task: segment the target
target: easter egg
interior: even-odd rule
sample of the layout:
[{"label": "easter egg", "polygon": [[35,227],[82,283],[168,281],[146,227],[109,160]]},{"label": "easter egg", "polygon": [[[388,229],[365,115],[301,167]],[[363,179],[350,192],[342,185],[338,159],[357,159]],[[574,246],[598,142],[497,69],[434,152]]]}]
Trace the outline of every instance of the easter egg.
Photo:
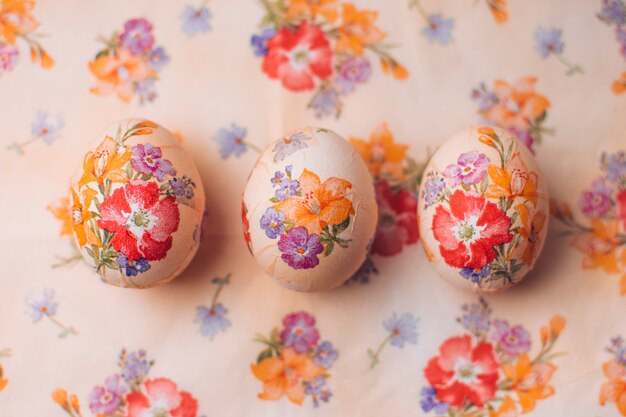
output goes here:
[{"label": "easter egg", "polygon": [[151,121],[133,119],[119,122],[95,141],[96,145],[85,154],[82,165],[71,184],[71,210],[75,243],[85,260],[101,277],[103,281],[117,286],[133,288],[146,288],[163,284],[173,279],[185,269],[198,249],[205,203],[203,187],[197,170],[192,160],[172,133]]},{"label": "easter egg", "polygon": [[355,273],[365,260],[375,232],[378,214],[372,179],[364,162],[350,143],[332,131],[319,128],[307,128],[289,133],[265,149],[251,173],[243,195],[243,214],[244,234],[250,250],[259,265],[282,286],[299,291],[318,291],[333,288],[343,283]]},{"label": "easter egg", "polygon": [[420,236],[429,260],[441,276],[459,286],[481,292],[491,292],[506,289],[521,281],[533,267],[543,247],[547,232],[549,209],[549,199],[545,180],[533,155],[523,143],[508,131],[490,126],[477,126],[460,131],[440,147],[434,154],[425,169],[420,189],[418,212]]}]

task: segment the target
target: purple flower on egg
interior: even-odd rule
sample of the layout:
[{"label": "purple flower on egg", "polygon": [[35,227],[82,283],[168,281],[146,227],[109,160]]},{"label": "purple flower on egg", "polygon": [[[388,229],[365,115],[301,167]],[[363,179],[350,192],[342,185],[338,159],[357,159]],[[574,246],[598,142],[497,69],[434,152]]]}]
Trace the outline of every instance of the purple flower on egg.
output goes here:
[{"label": "purple flower on egg", "polygon": [[452,32],[454,28],[454,20],[446,18],[439,14],[434,14],[428,17],[428,25],[422,30],[422,34],[431,42],[436,42],[442,45],[446,45],[453,41]]},{"label": "purple flower on egg", "polygon": [[273,28],[264,28],[259,34],[255,34],[251,37],[250,41],[250,45],[252,46],[255,56],[260,57],[266,56],[268,52],[267,42],[275,36],[276,32]]},{"label": "purple flower on egg", "polygon": [[130,262],[125,255],[119,255],[116,259],[116,261],[119,266],[121,270],[123,270],[126,276],[135,276],[141,273],[148,271],[151,267],[149,263],[146,259],[142,258],[138,259],[133,262]]},{"label": "purple flower on egg", "polygon": [[217,303],[210,308],[203,306],[198,306],[196,309],[196,317],[195,322],[199,322],[201,334],[212,340],[217,333],[226,331],[231,324],[229,320],[226,317],[228,311],[221,303]]},{"label": "purple flower on egg", "polygon": [[536,48],[542,58],[548,58],[551,54],[558,55],[563,52],[565,45],[561,38],[562,34],[562,30],[557,28],[547,29],[540,27],[536,31],[534,35],[536,43]]},{"label": "purple flower on egg", "polygon": [[399,316],[394,312],[391,317],[384,321],[383,324],[384,328],[390,333],[390,342],[392,346],[403,347],[405,343],[416,344],[418,336],[417,331],[417,319],[412,314],[408,313]]},{"label": "purple flower on egg", "polygon": [[60,137],[60,133],[64,126],[64,122],[61,115],[55,116],[43,111],[37,111],[36,119],[31,126],[31,132],[34,137],[41,138],[45,143],[50,144]]},{"label": "purple flower on egg", "polygon": [[337,86],[338,92],[345,95],[353,92],[357,84],[367,82],[371,74],[371,65],[369,60],[365,57],[351,56],[341,61],[339,65],[338,74],[335,82]]},{"label": "purple flower on egg", "polygon": [[292,348],[298,353],[302,353],[306,352],[312,347],[316,345],[320,337],[319,333],[315,326],[315,318],[311,315],[302,311],[289,314],[283,318],[283,323],[284,329],[280,332],[280,337],[283,343],[286,348]]},{"label": "purple flower on egg", "polygon": [[273,160],[274,162],[283,161],[287,157],[297,151],[309,147],[305,141],[311,139],[301,132],[297,132],[281,140],[274,146],[273,151],[275,154]]},{"label": "purple flower on egg", "polygon": [[486,168],[490,161],[485,154],[480,153],[476,150],[461,154],[459,157],[456,165],[451,164],[444,170],[443,174],[448,180],[451,187],[454,187],[461,183],[467,186],[479,183],[483,180],[487,173]]},{"label": "purple flower on egg", "polygon": [[195,191],[195,183],[191,179],[184,175],[180,178],[174,178],[168,181],[171,188],[171,192],[178,197],[182,197],[188,199],[193,199]]},{"label": "purple flower on egg", "polygon": [[435,203],[439,197],[440,192],[445,188],[445,179],[441,177],[430,177],[425,181],[423,189],[422,194],[427,206],[429,206]]},{"label": "purple flower on egg", "polygon": [[207,7],[195,8],[189,5],[185,7],[181,16],[182,20],[182,29],[189,37],[193,37],[194,35],[208,32],[211,30],[210,21],[212,17],[210,10]]},{"label": "purple flower on egg", "polygon": [[38,322],[45,316],[49,316],[51,317],[55,315],[59,304],[54,301],[55,291],[56,290],[47,288],[41,291],[32,291],[26,296],[25,301],[30,308],[31,317],[34,323]]},{"label": "purple flower on egg", "polygon": [[580,207],[584,214],[586,216],[590,218],[596,218],[604,216],[610,209],[611,205],[611,197],[613,190],[604,178],[600,178],[595,180],[592,184],[592,188],[583,192],[580,199]]},{"label": "purple flower on egg", "polygon": [[127,389],[121,384],[122,380],[119,375],[114,375],[106,378],[104,386],[97,386],[93,388],[89,396],[89,406],[91,411],[95,414],[108,416],[116,412],[120,406],[123,396]]},{"label": "purple flower on egg", "polygon": [[222,128],[218,131],[215,138],[220,146],[220,152],[222,159],[227,159],[232,153],[237,157],[246,152],[247,148],[244,140],[247,134],[247,129],[241,127],[232,122],[230,129]]},{"label": "purple flower on egg", "polygon": [[275,197],[279,200],[282,201],[286,199],[297,195],[300,185],[298,180],[292,180],[288,177],[284,177],[279,181],[278,188],[275,193]]},{"label": "purple flower on egg", "polygon": [[126,22],[124,26],[124,30],[119,39],[122,46],[128,48],[132,54],[139,55],[152,49],[155,40],[152,31],[153,28],[151,23],[144,18],[138,18],[136,19],[132,19]]},{"label": "purple flower on egg", "polygon": [[285,176],[285,174],[284,173],[280,171],[276,171],[274,175],[271,179],[271,183],[273,184],[273,187],[279,186],[282,180]]},{"label": "purple flower on egg", "polygon": [[138,172],[148,175],[152,175],[160,181],[164,180],[166,175],[175,176],[176,172],[172,164],[169,160],[162,159],[162,153],[161,149],[150,144],[146,143],[147,144],[136,144],[131,150],[132,155],[131,162],[134,169]]},{"label": "purple flower on egg", "polygon": [[13,70],[17,64],[19,60],[19,53],[18,48],[12,45],[5,43],[0,43],[0,74],[1,76],[4,72],[8,72]]},{"label": "purple flower on egg", "polygon": [[316,365],[321,366],[326,369],[329,369],[338,357],[338,352],[333,346],[331,342],[327,341],[324,341],[314,348],[314,360]]},{"label": "purple flower on egg", "polygon": [[529,351],[531,346],[530,335],[522,326],[518,325],[510,327],[506,320],[501,320],[495,319],[493,323],[495,331],[492,335],[492,339],[496,342],[498,347],[506,354],[516,357]]},{"label": "purple flower on egg", "polygon": [[262,216],[260,220],[260,225],[270,239],[274,239],[283,234],[285,230],[284,222],[285,220],[285,215],[281,212],[270,206]]},{"label": "purple flower on egg", "polygon": [[491,274],[491,270],[488,265],[486,265],[479,269],[474,269],[469,267],[465,267],[460,270],[460,274],[463,278],[468,279],[474,283],[479,283],[485,278],[489,277]]},{"label": "purple flower on egg", "polygon": [[278,249],[282,252],[281,259],[294,269],[308,269],[313,268],[319,264],[319,259],[317,255],[323,252],[324,248],[319,241],[319,236],[314,234],[310,235],[305,227],[300,226],[292,229],[286,234],[281,235],[278,244]]}]

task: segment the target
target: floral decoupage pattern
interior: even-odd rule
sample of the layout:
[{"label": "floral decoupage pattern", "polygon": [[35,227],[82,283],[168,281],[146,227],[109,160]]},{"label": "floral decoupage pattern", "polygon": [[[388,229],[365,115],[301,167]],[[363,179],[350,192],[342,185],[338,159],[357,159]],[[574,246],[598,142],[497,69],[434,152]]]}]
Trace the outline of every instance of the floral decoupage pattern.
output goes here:
[{"label": "floral decoupage pattern", "polygon": [[360,9],[352,3],[335,0],[261,0],[265,15],[261,22],[261,30],[251,37],[250,43],[256,56],[263,59],[262,68],[269,78],[279,80],[284,88],[292,92],[313,91],[308,107],[314,110],[316,117],[334,116],[338,118],[342,110],[344,97],[353,92],[359,85],[367,82],[372,73],[372,64],[367,52],[380,61],[383,72],[401,80],[408,78],[408,72],[391,54],[389,44],[385,42],[387,35],[375,24],[379,13],[374,10]]},{"label": "floral decoupage pattern", "polygon": [[[8,378],[5,376],[4,371],[2,367],[2,364],[0,362],[0,392],[4,390],[8,384],[9,382]],[[11,356],[11,350],[9,349],[4,349],[0,350],[0,358],[4,357],[8,357]]]},{"label": "floral decoupage pattern", "polygon": [[48,69],[54,66],[55,61],[46,51],[38,40],[42,36],[35,32],[39,27],[40,23],[33,15],[33,10],[37,4],[35,0],[3,0],[0,4],[0,76],[7,72],[12,72],[19,62],[20,58],[20,51],[18,47],[18,41],[22,41],[27,45],[30,50],[30,56],[32,62],[40,65],[43,69]]},{"label": "floral decoupage pattern", "polygon": [[[615,38],[617,40],[621,55],[626,59],[626,5],[623,0],[602,0],[601,5],[602,5],[601,9],[597,15],[598,18],[609,27],[614,28]],[[620,95],[626,92],[626,70],[612,83],[612,90],[615,95]]]},{"label": "floral decoupage pattern", "polygon": [[553,316],[547,325],[542,326],[539,333],[541,343],[535,354],[531,354],[532,340],[530,332],[518,324],[511,324],[506,320],[492,317],[492,309],[482,298],[478,304],[467,304],[462,307],[462,316],[456,319],[464,329],[463,333],[448,338],[439,346],[439,352],[428,361],[424,369],[424,376],[428,385],[421,390],[421,407],[424,412],[435,415],[448,415],[458,417],[497,417],[516,416],[530,412],[538,406],[538,402],[554,395],[556,389],[550,384],[557,367],[553,362],[559,354],[554,351],[557,340],[565,325],[565,319],[558,315]]},{"label": "floral decoupage pattern", "polygon": [[600,162],[600,167],[602,175],[593,180],[589,187],[582,192],[579,199],[579,207],[586,221],[582,221],[575,216],[567,203],[553,202],[551,209],[553,214],[566,228],[566,234],[573,236],[570,244],[583,255],[582,265],[583,269],[599,269],[608,274],[620,275],[619,290],[622,296],[626,295],[626,152],[622,151],[612,153],[603,153]]},{"label": "floral decoupage pattern", "polygon": [[96,85],[90,89],[93,94],[104,96],[114,94],[123,102],[129,103],[135,96],[140,104],[153,101],[157,98],[156,82],[159,78],[159,74],[169,62],[169,56],[163,47],[155,45],[156,40],[153,31],[153,26],[146,18],[133,18],[124,23],[123,30],[114,32],[109,38],[101,37],[100,41],[104,43],[104,47],[98,51],[94,59],[88,63],[90,72],[96,77],[97,81]]},{"label": "floral decoupage pattern", "polygon": [[[106,378],[103,384],[94,386],[88,397],[88,407],[94,417],[145,417],[149,416],[194,417],[198,416],[198,401],[192,394],[179,388],[175,382],[168,378],[160,377],[148,377],[155,361],[149,360],[145,350],[127,352],[124,348],[120,353],[118,361],[118,371]],[[58,388],[52,392],[52,398],[70,417],[81,417],[85,416],[77,395],[69,393],[64,389]]]},{"label": "floral decoupage pattern", "polygon": [[550,135],[555,133],[553,128],[543,126],[547,117],[547,110],[551,104],[549,99],[535,90],[535,86],[539,80],[535,77],[523,77],[512,83],[499,79],[495,80],[492,87],[488,87],[484,82],[472,90],[471,97],[478,105],[478,112],[481,117],[480,123],[496,125],[509,131],[527,145],[530,150],[535,153],[535,144],[540,144],[546,134]]},{"label": "floral decoupage pattern", "polygon": [[[123,286],[142,287],[140,276],[150,270],[154,263],[163,260],[172,246],[174,233],[178,230],[181,219],[180,205],[197,208],[196,187],[191,172],[178,174],[177,167],[163,154],[170,145],[155,146],[148,141],[141,143],[139,137],[150,135],[163,129],[152,122],[144,120],[130,123],[126,128],[119,127],[113,136],[106,136],[99,146],[85,155],[82,173],[75,187],[71,189],[71,211],[73,232],[78,248],[87,254],[91,264],[105,281]],[[196,229],[193,237],[197,242],[200,232]]]},{"label": "floral decoupage pattern", "polygon": [[617,336],[611,339],[611,344],[606,348],[607,352],[611,354],[611,358],[603,363],[602,368],[606,381],[602,383],[600,388],[599,401],[600,405],[604,407],[608,403],[613,403],[622,416],[626,416],[626,341],[622,336]]},{"label": "floral decoupage pattern", "polygon": [[[493,290],[505,288],[517,282],[534,264],[536,257],[545,239],[549,208],[547,200],[546,185],[542,182],[535,163],[530,167],[529,152],[505,130],[482,126],[462,132],[450,142],[464,148],[458,156],[456,163],[440,167],[437,153],[426,169],[420,193],[420,203],[424,208],[421,224],[431,228],[433,240],[423,244],[438,269],[442,261],[448,267],[456,269],[460,277],[471,287],[481,290]],[[448,157],[461,150],[455,147],[446,149]],[[437,244],[438,257],[434,255],[431,244]]]},{"label": "floral decoupage pattern", "polygon": [[302,405],[307,397],[311,398],[314,407],[318,407],[321,402],[328,402],[333,394],[326,384],[331,376],[329,372],[337,358],[339,354],[330,341],[322,341],[314,316],[304,311],[298,311],[286,315],[282,321],[282,328],[276,327],[271,331],[269,337],[259,334],[254,340],[264,345],[264,349],[259,353],[255,363],[250,366],[253,376],[263,383],[263,390],[257,397],[263,400],[278,400],[285,396],[294,404]]}]

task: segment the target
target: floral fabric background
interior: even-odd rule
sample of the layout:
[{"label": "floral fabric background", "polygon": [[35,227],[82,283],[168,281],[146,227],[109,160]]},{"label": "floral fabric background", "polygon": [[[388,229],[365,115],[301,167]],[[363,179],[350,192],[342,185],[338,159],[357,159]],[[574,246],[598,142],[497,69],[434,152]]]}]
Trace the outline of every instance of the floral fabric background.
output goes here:
[{"label": "floral fabric background", "polygon": [[[399,415],[508,416],[626,416],[626,170],[626,9],[623,0],[548,1],[494,0],[266,0],[152,1],[0,0],[0,94],[2,98],[0,166],[0,298],[0,416],[208,416]],[[130,116],[152,120],[175,132],[198,167],[206,189],[208,216],[200,251],[182,277],[164,287],[140,291],[107,286],[77,257],[67,236],[73,225],[67,209],[69,178],[80,169],[84,153],[113,122]],[[457,289],[435,275],[419,242],[416,221],[418,186],[427,156],[457,130],[486,121],[515,132],[538,157],[553,200],[549,236],[535,270],[517,288],[483,298]],[[371,170],[380,208],[379,224],[369,260],[348,284],[328,293],[300,294],[279,287],[254,264],[241,231],[241,192],[259,151],[286,132],[310,124],[332,129],[353,143]],[[422,192],[436,196],[438,184],[432,182]]]}]

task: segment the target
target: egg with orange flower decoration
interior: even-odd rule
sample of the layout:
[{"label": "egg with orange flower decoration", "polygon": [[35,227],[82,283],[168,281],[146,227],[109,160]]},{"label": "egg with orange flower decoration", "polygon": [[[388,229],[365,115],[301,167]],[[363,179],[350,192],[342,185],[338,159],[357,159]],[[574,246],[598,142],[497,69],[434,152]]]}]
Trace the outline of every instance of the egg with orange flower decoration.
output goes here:
[{"label": "egg with orange flower decoration", "polygon": [[297,291],[318,291],[333,288],[345,282],[358,270],[365,260],[375,232],[378,214],[373,185],[368,169],[356,150],[350,143],[332,131],[320,128],[306,128],[289,133],[272,144],[261,155],[250,176],[243,195],[243,215],[244,235],[251,252],[261,267],[281,285]]},{"label": "egg with orange flower decoration", "polygon": [[545,180],[532,153],[520,140],[505,130],[489,126],[475,126],[457,133],[436,151],[425,169],[420,189],[418,212],[420,236],[429,259],[440,275],[458,285],[481,292],[490,292],[508,288],[520,281],[532,269],[545,241],[549,214],[549,200]]},{"label": "egg with orange flower decoration", "polygon": [[192,160],[172,133],[152,121],[132,119],[119,122],[97,140],[97,145],[86,153],[80,170],[72,182],[70,193],[71,230],[77,247],[89,265],[108,283],[122,287],[145,288],[163,284],[173,279],[185,269],[198,249],[205,203],[203,189],[199,174]]}]

